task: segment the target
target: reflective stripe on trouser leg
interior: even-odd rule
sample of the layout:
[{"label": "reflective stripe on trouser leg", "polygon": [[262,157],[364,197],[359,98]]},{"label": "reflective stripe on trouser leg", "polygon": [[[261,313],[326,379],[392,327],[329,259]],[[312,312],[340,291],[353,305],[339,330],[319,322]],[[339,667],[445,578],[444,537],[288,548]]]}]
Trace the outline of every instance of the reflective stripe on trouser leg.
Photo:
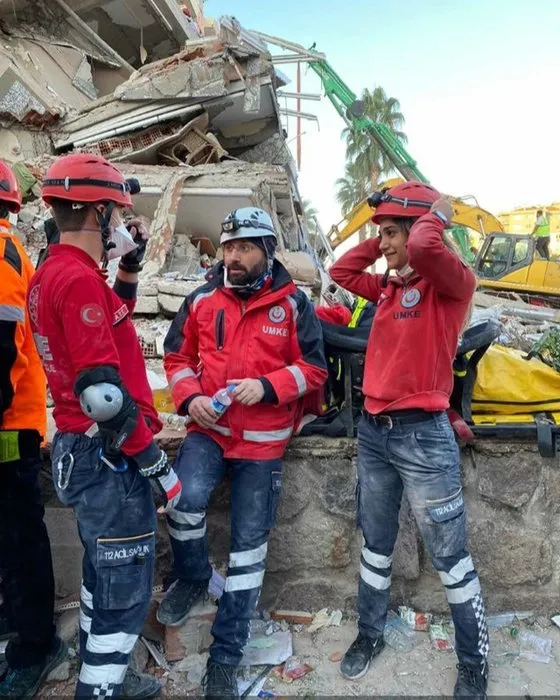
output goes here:
[{"label": "reflective stripe on trouser leg", "polygon": [[[484,606],[479,579],[470,554],[463,550],[462,555],[455,557],[438,558],[434,560],[441,580],[445,587],[447,597],[454,622],[456,633],[456,643],[457,653],[460,661],[472,664],[486,663],[489,650],[489,637]],[[441,569],[444,562],[450,562],[446,571]]]},{"label": "reflective stripe on trouser leg", "polygon": [[202,539],[206,534],[206,523],[205,512],[182,512],[173,508],[167,515],[167,521],[170,537],[180,542]]},{"label": "reflective stripe on trouser leg", "polygon": [[93,595],[85,586],[82,581],[80,593],[80,605],[79,628],[79,633],[80,649],[82,653],[86,649],[88,636],[91,630],[92,617],[93,613]]}]

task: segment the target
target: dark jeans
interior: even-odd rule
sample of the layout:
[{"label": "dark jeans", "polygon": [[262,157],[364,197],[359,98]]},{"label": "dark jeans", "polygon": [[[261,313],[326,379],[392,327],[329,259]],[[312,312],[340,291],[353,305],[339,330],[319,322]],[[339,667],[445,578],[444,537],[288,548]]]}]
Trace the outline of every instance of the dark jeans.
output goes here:
[{"label": "dark jeans", "polygon": [[549,247],[550,241],[550,237],[546,236],[542,236],[540,237],[536,237],[535,242],[536,250],[544,259],[549,260],[550,258]]},{"label": "dark jeans", "polygon": [[228,572],[224,591],[212,631],[214,641],[210,649],[211,658],[220,663],[235,665],[241,661],[243,648],[248,640],[250,622],[257,605],[264,576],[269,532],[274,525],[281,488],[282,460],[224,460],[221,448],[208,436],[193,431],[184,441],[177,456],[175,468],[183,487],[182,496],[177,508],[168,514],[168,525],[174,557],[174,576],[189,581],[207,581],[213,573],[209,561],[206,511],[211,494],[223,478],[229,466],[231,473],[231,541]]},{"label": "dark jeans", "polygon": [[361,558],[359,592],[359,630],[371,639],[382,635],[386,619],[390,591],[392,556],[397,534],[402,494],[404,489],[434,566],[445,588],[455,627],[457,654],[461,662],[473,664],[486,663],[489,645],[484,607],[478,576],[467,548],[466,518],[461,487],[459,452],[452,429],[445,413],[436,413],[418,422],[407,424],[396,422],[392,428],[376,426],[366,414],[360,422],[358,436],[358,522],[365,540]]},{"label": "dark jeans", "polygon": [[36,459],[25,459],[0,464],[0,573],[4,607],[9,629],[17,632],[17,638],[9,642],[6,652],[6,659],[12,670],[42,663],[51,647],[55,629],[53,624],[54,604],[54,583],[49,539],[44,522],[44,509],[39,488],[38,479],[41,462],[39,454]]},{"label": "dark jeans", "polygon": [[[151,596],[155,555],[155,510],[150,482],[140,474],[134,461],[128,459],[128,469],[121,473],[115,472],[100,460],[101,440],[83,435],[57,433],[53,441],[52,453],[53,479],[60,501],[73,508],[78,522],[78,531],[84,547],[80,621],[80,652],[82,663],[76,691],[77,698],[96,698],[110,695],[119,696],[131,652],[143,626]],[[59,486],[59,466],[62,465],[62,479],[67,478],[71,455],[74,461],[66,489]]]}]

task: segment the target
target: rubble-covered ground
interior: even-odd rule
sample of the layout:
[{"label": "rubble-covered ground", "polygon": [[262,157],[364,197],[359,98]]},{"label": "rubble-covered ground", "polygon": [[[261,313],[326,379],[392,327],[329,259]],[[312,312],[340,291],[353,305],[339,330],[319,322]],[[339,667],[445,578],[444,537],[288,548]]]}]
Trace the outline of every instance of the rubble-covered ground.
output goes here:
[{"label": "rubble-covered ground", "polygon": [[[456,677],[456,656],[453,652],[436,650],[431,644],[427,633],[416,632],[413,639],[414,648],[406,653],[387,647],[373,663],[367,675],[359,681],[349,682],[340,675],[338,660],[356,636],[355,620],[345,618],[340,626],[327,626],[310,633],[308,625],[291,625],[293,653],[302,664],[307,664],[311,669],[306,675],[289,683],[279,679],[277,670],[268,669],[261,696],[346,696],[422,696],[451,695]],[[489,696],[532,697],[557,697],[560,686],[560,631],[547,617],[532,618],[515,624],[513,637],[510,626],[490,630],[490,679],[488,691]],[[197,696],[201,695],[200,684],[205,668],[207,653],[193,653],[176,662],[168,664],[169,670],[165,670],[157,665],[140,641],[133,652],[133,664],[137,669],[157,675],[164,683],[162,698]],[[55,679],[42,687],[39,698],[72,696],[77,673],[76,638],[78,610],[65,612],[58,629],[70,642],[72,658],[53,673]],[[522,643],[518,640],[525,631],[551,642],[552,648],[549,663],[524,660],[519,656]],[[251,667],[245,674],[247,678],[255,678],[262,669]],[[155,647],[164,652],[163,641]]]}]

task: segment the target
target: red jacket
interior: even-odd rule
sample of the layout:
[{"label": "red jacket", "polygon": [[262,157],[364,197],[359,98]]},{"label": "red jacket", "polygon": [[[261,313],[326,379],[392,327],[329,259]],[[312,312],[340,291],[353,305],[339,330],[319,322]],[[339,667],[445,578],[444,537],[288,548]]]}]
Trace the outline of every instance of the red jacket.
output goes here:
[{"label": "red jacket", "polygon": [[465,321],[476,285],[475,275],[442,241],[444,226],[438,217],[430,213],[418,219],[411,229],[408,244],[409,264],[414,272],[411,278],[390,277],[384,288],[382,275],[374,275],[363,271],[380,257],[380,238],[371,238],[346,253],[329,270],[331,278],[346,290],[375,302],[378,306],[367,348],[363,389],[366,410],[372,414],[415,408],[431,411],[447,410],[453,385],[452,365],[462,327]]},{"label": "red jacket", "polygon": [[55,407],[53,413],[57,428],[60,432],[85,433],[92,425],[92,421],[84,414],[74,393],[74,384],[79,373],[86,369],[107,365],[117,369],[124,384],[137,404],[144,418],[121,448],[126,455],[133,456],[147,447],[162,426],[153,404],[141,348],[130,317],[135,303],[136,285],[116,281],[114,291],[106,284],[104,273],[89,255],[75,246],[57,244],[50,247],[48,257],[32,278],[27,303],[36,342],[47,377]]},{"label": "red jacket", "polygon": [[283,266],[275,261],[271,284],[245,300],[232,290],[223,286],[223,265],[219,264],[207,277],[209,281],[186,298],[166,337],[164,366],[178,413],[184,415],[189,401],[197,395],[211,396],[226,385],[227,379],[263,378],[268,389],[261,403],[248,407],[234,401],[212,430],[206,430],[191,422],[187,428],[209,434],[223,448],[225,457],[244,459],[274,459],[282,456],[302,414],[300,397],[322,386],[327,377],[321,328],[312,306],[303,292],[298,290]]}]

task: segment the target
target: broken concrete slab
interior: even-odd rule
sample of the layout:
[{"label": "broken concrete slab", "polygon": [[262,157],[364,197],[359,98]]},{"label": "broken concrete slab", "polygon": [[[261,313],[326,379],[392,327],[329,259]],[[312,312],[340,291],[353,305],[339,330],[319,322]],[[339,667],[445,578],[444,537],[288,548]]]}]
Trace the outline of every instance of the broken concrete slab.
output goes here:
[{"label": "broken concrete slab", "polygon": [[168,661],[180,661],[186,657],[207,651],[213,640],[211,633],[211,628],[216,615],[217,609],[215,605],[207,601],[197,603],[190,611],[184,624],[178,627],[165,627],[165,653]]},{"label": "broken concrete slab", "polygon": [[174,296],[160,293],[157,298],[160,306],[164,314],[170,316],[174,317],[179,310],[183,302],[184,297]]},{"label": "broken concrete slab", "polygon": [[204,284],[204,279],[194,281],[192,280],[177,280],[173,281],[159,280],[157,284],[158,292],[165,295],[170,295],[179,297],[183,299],[193,292],[198,287]]},{"label": "broken concrete slab", "polygon": [[206,97],[217,97],[228,93],[224,74],[227,63],[224,57],[220,55],[205,58],[203,49],[188,50],[144,67],[137,71],[124,83],[115,89],[115,97],[124,101],[196,98],[197,101]]},{"label": "broken concrete slab", "polygon": [[134,315],[152,315],[154,316],[159,314],[159,307],[158,300],[156,296],[139,296],[137,299],[134,311]]}]

